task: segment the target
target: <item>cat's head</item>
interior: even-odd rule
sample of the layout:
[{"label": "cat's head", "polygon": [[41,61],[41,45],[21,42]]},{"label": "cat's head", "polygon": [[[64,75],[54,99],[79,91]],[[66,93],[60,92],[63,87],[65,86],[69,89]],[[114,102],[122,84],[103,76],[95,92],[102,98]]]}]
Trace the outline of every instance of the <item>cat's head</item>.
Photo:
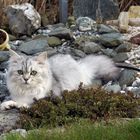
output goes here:
[{"label": "cat's head", "polygon": [[19,55],[15,52],[12,50],[10,50],[11,57],[10,58],[9,63],[9,67],[7,80],[10,80],[11,82],[15,82],[21,86],[25,86],[29,87],[30,86],[32,87],[39,86],[39,84],[43,84],[42,83],[47,76],[48,71],[47,54],[46,52],[41,53],[40,55],[31,57],[27,56],[23,56]]}]

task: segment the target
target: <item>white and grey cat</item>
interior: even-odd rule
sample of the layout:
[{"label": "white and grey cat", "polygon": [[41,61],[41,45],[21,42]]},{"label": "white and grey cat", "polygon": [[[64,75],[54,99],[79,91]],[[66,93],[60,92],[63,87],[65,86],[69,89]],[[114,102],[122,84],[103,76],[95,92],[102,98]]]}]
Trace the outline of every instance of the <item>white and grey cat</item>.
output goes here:
[{"label": "white and grey cat", "polygon": [[32,104],[34,100],[33,101],[34,98],[39,99],[47,96],[51,90],[56,95],[60,95],[60,93],[64,90],[71,90],[76,89],[78,88],[80,83],[82,82],[84,86],[88,86],[92,84],[92,80],[96,77],[99,76],[108,75],[106,76],[111,77],[115,76],[118,70],[115,66],[112,60],[108,58],[105,56],[98,56],[90,55],[77,61],[73,59],[70,55],[63,55],[61,54],[55,55],[49,58],[47,58],[47,54],[48,53],[44,52],[37,56],[22,56],[18,55],[15,51],[10,50],[11,58],[10,56],[9,64],[9,68],[7,74],[7,86],[10,92],[11,97],[11,101],[6,101],[1,104],[1,109],[7,109],[11,107],[9,106],[24,107],[28,107]]}]

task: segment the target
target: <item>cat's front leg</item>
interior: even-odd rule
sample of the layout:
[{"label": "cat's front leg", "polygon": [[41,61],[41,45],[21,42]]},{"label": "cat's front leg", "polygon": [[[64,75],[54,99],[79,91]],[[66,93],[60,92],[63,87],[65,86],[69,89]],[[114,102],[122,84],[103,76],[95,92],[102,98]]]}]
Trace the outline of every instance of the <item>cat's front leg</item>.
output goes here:
[{"label": "cat's front leg", "polygon": [[3,110],[10,109],[12,107],[22,108],[21,107],[29,108],[29,105],[25,104],[26,103],[22,104],[19,104],[16,102],[12,100],[7,101],[3,102],[0,106],[0,109]]},{"label": "cat's front leg", "polygon": [[5,102],[1,103],[0,108],[2,110],[10,109],[12,107],[16,107],[17,105],[17,103],[15,101],[11,100],[7,101],[3,101]]}]

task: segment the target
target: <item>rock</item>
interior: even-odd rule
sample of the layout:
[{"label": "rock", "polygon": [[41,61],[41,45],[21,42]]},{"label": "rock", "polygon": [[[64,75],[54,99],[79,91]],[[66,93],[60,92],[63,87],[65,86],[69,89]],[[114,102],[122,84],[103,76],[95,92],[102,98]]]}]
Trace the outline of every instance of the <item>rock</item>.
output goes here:
[{"label": "rock", "polygon": [[95,21],[88,17],[79,17],[76,21],[76,23],[80,31],[87,31],[92,30],[92,26],[93,26],[97,23]]},{"label": "rock", "polygon": [[39,14],[31,4],[27,3],[24,3],[20,5],[16,4],[17,5],[9,5],[5,11],[6,15],[8,19],[9,25],[9,27],[12,33],[16,35],[30,35],[37,29],[41,26],[41,18]]},{"label": "rock", "polygon": [[63,23],[56,23],[58,24],[48,25],[46,26],[48,29],[52,31],[58,28],[65,28],[65,24]]},{"label": "rock", "polygon": [[136,79],[132,84],[133,87],[140,87],[140,78],[137,77]]},{"label": "rock", "polygon": [[0,72],[0,101],[3,101],[7,95],[8,96],[9,96],[9,92],[6,85],[6,73]]},{"label": "rock", "polygon": [[101,49],[102,53],[112,58],[113,56],[114,58],[117,54],[116,51],[113,50],[115,49],[106,48],[108,49]]},{"label": "rock", "polygon": [[6,69],[8,69],[8,61],[3,61],[5,62],[1,62],[0,65],[0,71],[5,72]]},{"label": "rock", "polygon": [[50,34],[51,30],[47,29],[39,29],[36,31],[37,35],[39,34],[43,35],[47,35],[47,37],[49,32]]},{"label": "rock", "polygon": [[[0,101],[3,101],[8,95],[9,97],[9,92],[6,85],[2,84],[4,85],[0,84]],[[1,84],[1,80],[0,82]]]},{"label": "rock", "polygon": [[2,111],[0,111],[0,134],[3,134],[1,133],[7,132],[13,129],[14,126],[15,128],[16,122],[19,118],[19,114],[17,110],[13,109],[12,110]]},{"label": "rock", "polygon": [[111,92],[116,93],[121,91],[121,87],[120,87],[119,83],[114,83],[110,82],[106,84],[106,86],[105,84],[103,88],[108,91]]},{"label": "rock", "polygon": [[75,42],[76,47],[78,45],[81,49],[81,46],[84,46],[84,43],[87,42],[99,42],[99,37],[95,35],[92,35],[88,36],[84,35],[76,38],[74,44]]},{"label": "rock", "polygon": [[24,129],[14,129],[16,130],[11,130],[10,133],[15,134],[19,134],[23,137],[26,137],[27,133],[28,132]]},{"label": "rock", "polygon": [[123,53],[119,53],[113,57],[113,60],[116,62],[122,62],[128,59],[129,57],[130,59],[130,53],[124,52],[125,53],[121,52]]},{"label": "rock", "polygon": [[114,28],[113,27],[102,24],[98,24],[97,27],[97,32],[101,34],[107,33],[120,32]]},{"label": "rock", "polygon": [[67,54],[72,54],[72,49],[74,49],[70,46],[66,45],[61,45],[63,46],[58,46],[57,49],[58,53]]},{"label": "rock", "polygon": [[118,53],[123,52],[127,52],[132,51],[130,50],[134,47],[133,46],[131,43],[127,42],[126,42],[124,43],[123,43],[116,48],[115,51]]},{"label": "rock", "polygon": [[82,17],[86,16],[91,18],[95,20],[99,18],[104,19],[102,20],[116,19],[118,18],[119,12],[119,8],[118,1],[114,0],[100,0],[100,4],[98,0],[81,0],[83,1],[79,0],[74,0],[73,3],[73,15],[76,17]]},{"label": "rock", "polygon": [[76,26],[76,21],[74,16],[69,16],[67,22],[68,27],[71,27],[69,28],[74,27]]},{"label": "rock", "polygon": [[93,79],[92,82],[91,87],[93,88],[97,88],[102,86],[102,81],[99,79]]},{"label": "rock", "polygon": [[0,51],[0,62],[7,61],[9,59],[10,55],[8,51]]},{"label": "rock", "polygon": [[47,40],[50,47],[53,47],[58,46],[62,44],[61,40],[57,37],[51,36],[52,37],[47,37]]},{"label": "rock", "polygon": [[132,87],[130,86],[125,89],[127,91],[130,91],[135,95],[133,96],[140,97],[140,88],[138,87]]},{"label": "rock", "polygon": [[[19,135],[23,137],[24,139],[26,137],[29,132],[28,130],[28,132],[24,129],[14,129],[9,132],[5,133],[4,132],[1,136],[0,134],[0,140],[6,140],[7,138],[7,134],[11,136],[15,135]],[[32,131],[34,131],[33,129]],[[37,130],[36,129],[36,131],[37,131]]]},{"label": "rock", "polygon": [[57,54],[57,50],[50,47],[48,47],[47,50],[47,56],[49,57],[53,55]]},{"label": "rock", "polygon": [[46,27],[49,23],[49,22],[48,18],[46,14],[42,14],[44,15],[41,15],[41,23],[43,27]]},{"label": "rock", "polygon": [[24,53],[28,55],[32,55],[37,53],[40,52],[47,51],[47,47],[49,47],[47,40],[42,38],[42,39],[31,40],[31,41],[21,44],[17,49],[19,51]]},{"label": "rock", "polygon": [[130,41],[131,43],[140,45],[140,34],[138,34],[130,38]]},{"label": "rock", "polygon": [[61,39],[68,39],[68,40],[72,38],[72,34],[71,30],[66,28],[60,27],[57,28],[53,30],[49,33],[47,34],[50,36],[55,36]]},{"label": "rock", "polygon": [[26,41],[30,40],[30,37],[26,35],[23,35],[18,38],[20,42],[21,41]]},{"label": "rock", "polygon": [[132,70],[128,70],[126,69],[122,71],[121,70],[119,81],[120,85],[123,86],[125,85],[128,86],[132,85],[133,81],[135,81],[137,76],[137,72]]},{"label": "rock", "polygon": [[129,17],[130,18],[140,18],[140,6],[130,6],[129,11],[128,9]]},{"label": "rock", "polygon": [[122,11],[121,13],[120,11],[120,14],[118,18],[118,22],[119,26],[118,24],[120,32],[125,33],[127,33],[129,28],[128,23],[129,25],[129,17],[128,12],[126,12]]},{"label": "rock", "polygon": [[80,57],[82,58],[86,56],[86,55],[83,51],[76,49],[71,49],[72,52],[75,56]]},{"label": "rock", "polygon": [[6,85],[6,73],[0,71],[0,85],[4,85],[2,84]]},{"label": "rock", "polygon": [[97,53],[97,52],[101,51],[102,48],[103,47],[98,44],[93,42],[86,42],[88,41],[84,42],[81,46],[83,51],[87,54]]},{"label": "rock", "polygon": [[[18,46],[19,46],[23,43],[25,42],[21,40],[17,40],[9,42],[11,49],[17,48],[15,47]],[[14,48],[12,48],[12,47],[13,47]]]},{"label": "rock", "polygon": [[38,34],[36,36],[35,34],[32,38],[33,40],[42,39],[47,40],[48,35]]},{"label": "rock", "polygon": [[129,25],[135,27],[135,26],[139,27],[140,25],[140,18],[130,18],[129,21]]},{"label": "rock", "polygon": [[17,39],[16,36],[9,34],[8,33],[9,37],[9,40],[12,41],[16,40]]},{"label": "rock", "polygon": [[11,41],[13,42],[9,42],[10,48],[13,50],[17,50],[17,49],[19,45],[15,45],[15,42]]},{"label": "rock", "polygon": [[119,33],[106,33],[108,34],[104,34],[100,35],[100,39],[99,39],[102,45],[104,45],[106,47],[111,47],[109,48],[115,47],[119,45],[123,42],[122,35]]}]

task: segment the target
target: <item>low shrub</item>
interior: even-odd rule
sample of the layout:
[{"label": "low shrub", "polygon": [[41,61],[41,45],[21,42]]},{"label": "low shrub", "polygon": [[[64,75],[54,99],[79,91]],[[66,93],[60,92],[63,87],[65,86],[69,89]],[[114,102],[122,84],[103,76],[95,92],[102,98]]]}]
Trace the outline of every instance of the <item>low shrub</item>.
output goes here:
[{"label": "low shrub", "polygon": [[56,97],[52,94],[48,97],[39,100],[34,103],[29,109],[23,108],[20,109],[20,119],[18,122],[22,128],[29,129],[38,128],[46,126],[52,127],[53,126],[60,126],[73,122],[77,121],[80,118],[88,118],[93,121],[100,120],[102,120],[101,119],[106,121],[111,118],[134,118],[139,116],[140,112],[139,107],[140,103],[140,99],[133,96],[133,94],[127,94],[127,95],[120,93],[116,93],[108,92],[100,88],[94,89],[92,88],[88,89],[84,89],[80,87],[79,88],[78,90],[70,91],[71,92],[65,91],[63,92],[61,97]]}]

